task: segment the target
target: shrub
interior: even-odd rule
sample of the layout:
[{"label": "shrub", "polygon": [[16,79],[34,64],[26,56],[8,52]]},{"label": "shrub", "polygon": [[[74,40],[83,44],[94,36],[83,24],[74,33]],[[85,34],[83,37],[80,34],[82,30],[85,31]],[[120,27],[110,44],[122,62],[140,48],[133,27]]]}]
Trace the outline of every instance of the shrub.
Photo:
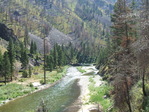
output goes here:
[{"label": "shrub", "polygon": [[19,79],[19,82],[23,82],[24,80],[23,79]]},{"label": "shrub", "polygon": [[33,84],[31,83],[30,82],[29,87],[33,87]]},{"label": "shrub", "polygon": [[44,85],[42,84],[44,84],[44,80],[40,80],[40,84]]},{"label": "shrub", "polygon": [[[95,87],[93,82],[89,85],[90,95],[90,102],[98,103],[102,105],[104,111],[105,111],[110,107],[114,104],[113,103],[109,97],[109,93],[111,89],[110,85],[106,84],[102,85],[98,87]],[[103,97],[106,96],[106,98]]]},{"label": "shrub", "polygon": [[28,73],[25,69],[22,74],[22,77],[27,78],[28,77]]},{"label": "shrub", "polygon": [[83,67],[77,67],[78,71],[82,73],[83,73],[87,72],[81,68]]}]

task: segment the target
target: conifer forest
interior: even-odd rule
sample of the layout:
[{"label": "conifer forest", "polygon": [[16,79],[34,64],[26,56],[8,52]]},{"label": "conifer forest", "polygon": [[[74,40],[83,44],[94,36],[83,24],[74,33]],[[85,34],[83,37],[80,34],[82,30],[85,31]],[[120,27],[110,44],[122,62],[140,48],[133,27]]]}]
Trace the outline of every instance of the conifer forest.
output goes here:
[{"label": "conifer forest", "polygon": [[0,112],[149,112],[149,0],[0,0]]}]

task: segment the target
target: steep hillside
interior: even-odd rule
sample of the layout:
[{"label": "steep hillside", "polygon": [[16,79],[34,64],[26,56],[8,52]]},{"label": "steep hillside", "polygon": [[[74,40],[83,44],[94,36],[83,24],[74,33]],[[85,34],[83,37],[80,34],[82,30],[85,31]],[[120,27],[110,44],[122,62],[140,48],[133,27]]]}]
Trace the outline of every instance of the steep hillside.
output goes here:
[{"label": "steep hillside", "polygon": [[112,11],[115,0],[110,1],[110,2],[106,0],[57,0],[23,0],[24,1],[16,0],[12,0],[6,1],[0,0],[0,4],[1,9],[0,14],[1,22],[5,23],[8,27],[13,29],[15,34],[22,40],[26,35],[27,31],[37,36],[42,37],[44,36],[43,29],[44,31],[44,25],[45,23],[50,30],[53,27],[57,29],[65,34],[72,36],[76,38],[80,38],[79,41],[89,40],[93,40],[90,42],[95,42],[95,41],[103,45],[105,44],[104,41],[106,36],[107,38],[110,32],[108,27],[110,24],[110,15]]},{"label": "steep hillside", "polygon": [[[46,45],[48,50],[49,50],[54,47],[55,43],[59,44],[60,45],[64,45],[62,44],[67,45],[71,42],[72,42],[72,38],[64,34],[58,30],[53,28],[52,28],[49,33],[49,34],[46,38]],[[39,52],[43,53],[43,39],[35,35],[30,33],[29,35],[32,41],[36,42],[38,51],[41,51]]]}]

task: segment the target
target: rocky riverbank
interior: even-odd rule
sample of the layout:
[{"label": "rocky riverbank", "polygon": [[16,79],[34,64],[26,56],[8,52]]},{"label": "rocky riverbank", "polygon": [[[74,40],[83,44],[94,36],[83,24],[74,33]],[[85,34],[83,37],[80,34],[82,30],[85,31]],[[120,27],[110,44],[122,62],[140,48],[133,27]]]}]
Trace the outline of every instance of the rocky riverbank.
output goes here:
[{"label": "rocky riverbank", "polygon": [[91,82],[90,83],[90,79],[91,77],[94,81],[95,82],[95,86],[97,86],[97,87],[103,84],[103,81],[102,81],[100,76],[98,75],[97,74],[98,70],[93,66],[85,66],[78,69],[83,69],[80,71],[84,71],[78,79],[78,85],[80,88],[80,95],[77,100],[64,111],[65,112],[98,112],[98,109],[101,108],[100,105],[96,104],[89,103],[90,101],[90,93],[89,86]]},{"label": "rocky riverbank", "polygon": [[[89,66],[91,67],[82,67],[82,69],[84,69],[86,71],[81,77],[79,82],[78,82],[80,86],[81,90],[81,93],[79,98],[81,102],[82,106],[81,104],[81,107],[78,112],[92,112],[94,109],[94,112],[96,112],[97,109],[98,111],[98,106],[100,105],[89,103],[90,101],[90,96],[89,85],[91,82],[90,83],[90,78],[92,78],[94,80],[95,84],[95,86],[99,86],[104,82],[100,80],[102,79],[101,78],[98,74],[97,76],[97,71],[95,67],[93,66]],[[93,73],[94,74],[89,74],[89,73]],[[87,77],[86,75],[87,73]]]}]

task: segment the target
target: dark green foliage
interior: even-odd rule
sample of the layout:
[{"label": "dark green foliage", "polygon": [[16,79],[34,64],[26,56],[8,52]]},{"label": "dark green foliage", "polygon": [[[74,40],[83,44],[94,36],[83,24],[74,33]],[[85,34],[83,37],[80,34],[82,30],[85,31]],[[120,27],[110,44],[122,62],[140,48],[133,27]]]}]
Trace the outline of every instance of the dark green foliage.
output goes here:
[{"label": "dark green foliage", "polygon": [[29,66],[29,69],[28,74],[30,78],[32,74],[32,68],[33,67]]},{"label": "dark green foliage", "polygon": [[28,73],[25,69],[22,74],[23,79],[24,78],[27,78],[29,74]]},{"label": "dark green foliage", "polygon": [[53,62],[53,57],[54,56],[50,55],[46,57],[46,68],[50,71],[54,70],[53,69],[53,65],[54,61]]},{"label": "dark green foliage", "polygon": [[33,44],[33,49],[35,55],[37,51],[37,46],[35,41]]},{"label": "dark green foliage", "polygon": [[84,0],[79,0],[76,6],[75,13],[76,11],[76,15],[77,13],[83,20],[87,20],[92,21],[90,20],[94,19],[94,14],[99,15],[97,16],[101,16],[102,15],[102,11],[98,9],[98,6],[100,4],[102,6],[104,6],[105,5],[103,1],[99,1],[101,2],[99,4],[98,3],[98,1],[96,5],[95,3],[93,4],[92,4],[88,1],[85,2]]},{"label": "dark green foliage", "polygon": [[25,29],[24,42],[25,47],[27,48],[28,44],[29,46],[29,41],[28,28],[26,24]]},{"label": "dark green foliage", "polygon": [[3,58],[3,62],[2,73],[5,79],[5,85],[7,81],[10,77],[11,73],[11,66],[8,54],[8,52],[5,52]]},{"label": "dark green foliage", "polygon": [[32,54],[36,54],[37,50],[37,47],[35,42],[31,41],[30,50],[31,55]]},{"label": "dark green foliage", "polygon": [[21,49],[22,43],[20,42],[14,42],[14,48],[15,52],[16,60],[20,60],[21,54]]},{"label": "dark green foliage", "polygon": [[2,71],[3,69],[2,70],[3,64],[3,57],[0,49],[0,76],[2,76]]},{"label": "dark green foliage", "polygon": [[29,61],[29,58],[27,54],[27,50],[25,49],[24,48],[22,52],[21,50],[21,59],[22,67],[26,69],[27,69]]},{"label": "dark green foliage", "polygon": [[57,43],[54,47],[53,52],[54,66],[55,69],[58,63],[58,57],[57,46],[58,46]]},{"label": "dark green foliage", "polygon": [[34,52],[33,45],[34,45],[33,41],[31,41],[30,52],[32,55]]},{"label": "dark green foliage", "polygon": [[44,85],[45,84],[44,80],[40,80],[40,84]]},{"label": "dark green foliage", "polygon": [[131,9],[128,5],[126,1],[127,0],[118,0],[115,5],[114,10],[114,12],[111,18],[111,19],[113,23],[112,28],[111,26],[113,33],[112,40],[114,44],[114,49],[116,49],[120,47],[125,48],[127,48],[132,41],[132,40],[136,38],[136,27],[135,29],[136,22],[133,20],[136,19],[135,16],[127,16],[131,14]]},{"label": "dark green foliage", "polygon": [[102,66],[100,65],[105,65],[107,62],[109,57],[114,51],[111,46],[112,46],[112,43],[110,42],[109,38],[105,41],[107,42],[107,46],[105,47],[101,47],[99,51],[99,53],[96,61],[97,67]]},{"label": "dark green foliage", "polygon": [[7,48],[10,62],[11,66],[11,80],[12,80],[14,69],[15,55],[16,55],[15,52],[13,41],[10,39],[9,43],[8,48]]},{"label": "dark green foliage", "polygon": [[63,60],[64,62],[63,57],[64,59],[63,55],[63,52],[61,47],[59,45],[58,47],[58,65],[59,67],[63,65]]},{"label": "dark green foliage", "polygon": [[34,44],[32,40],[31,42],[30,49],[30,53],[33,54],[34,53],[34,49],[33,48]]},{"label": "dark green foliage", "polygon": [[74,49],[73,53],[74,52],[77,56],[76,57],[78,63],[94,63],[96,58],[97,54],[94,54],[97,52],[93,51],[93,50],[89,44],[85,43],[81,43],[81,49],[79,50]]},{"label": "dark green foliage", "polygon": [[63,66],[67,64],[71,64],[84,63],[91,63],[95,62],[95,57],[92,55],[91,54],[89,50],[90,50],[89,46],[88,46],[84,44],[84,47],[82,47],[82,45],[80,50],[75,48],[72,44],[71,42],[68,46],[63,46],[63,45],[61,46],[57,44],[55,44],[53,50],[51,50],[50,55],[47,55],[46,58],[46,69],[50,71],[52,71],[52,69]]},{"label": "dark green foliage", "polygon": [[57,66],[60,67],[64,65],[65,65],[65,56],[61,46],[60,46],[57,44],[55,44],[54,48],[51,52],[51,54],[46,57],[46,67],[49,71],[53,71],[51,70],[57,67]]},{"label": "dark green foliage", "polygon": [[99,55],[97,59],[97,65],[104,65],[107,61],[109,54],[108,49],[107,48],[104,48],[100,49]]}]

